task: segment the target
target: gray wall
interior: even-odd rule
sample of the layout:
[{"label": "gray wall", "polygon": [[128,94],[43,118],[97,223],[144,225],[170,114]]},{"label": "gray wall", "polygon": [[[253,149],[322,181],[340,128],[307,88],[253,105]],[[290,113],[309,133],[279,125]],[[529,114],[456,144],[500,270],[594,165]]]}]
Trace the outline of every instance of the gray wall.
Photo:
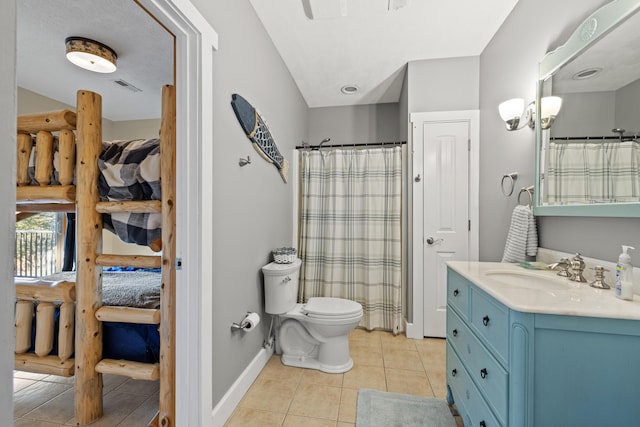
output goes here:
[{"label": "gray wall", "polygon": [[[507,199],[500,191],[500,180],[503,173],[518,171],[520,175],[516,188],[533,184],[534,152],[534,134],[527,128],[512,132],[506,131],[497,111],[498,103],[510,98],[519,97],[534,100],[538,61],[548,52],[561,45],[577,26],[581,22],[596,9],[607,2],[603,0],[591,0],[564,2],[549,0],[520,0],[506,21],[480,57],[480,106],[481,110],[480,195],[480,260],[491,261],[501,260],[511,212],[516,204],[517,194]],[[594,218],[538,217],[540,246],[568,252],[578,251],[587,256],[609,260],[616,260],[622,243],[640,246],[640,221],[636,218]],[[640,265],[640,255],[636,254],[631,256],[636,265]]]},{"label": "gray wall", "polygon": [[[213,115],[214,151],[211,163],[214,173],[214,182],[204,184],[210,186],[214,200],[213,234],[215,238],[214,247],[214,259],[210,260],[213,270],[213,299],[211,306],[213,317],[213,396],[215,405],[261,349],[270,321],[265,315],[259,328],[248,334],[232,332],[230,325],[241,320],[248,310],[263,314],[263,283],[260,268],[269,262],[271,249],[293,244],[292,175],[287,185],[283,182],[275,167],[262,159],[255,151],[238,123],[230,105],[231,95],[238,92],[258,109],[268,122],[280,152],[291,162],[295,145],[308,137],[307,115],[308,108],[288,71],[248,1],[197,0],[193,2],[219,35],[219,50],[214,53],[213,73],[214,109]],[[241,168],[238,164],[238,158],[251,156],[252,164]]]},{"label": "gray wall", "polygon": [[408,64],[407,82],[408,88],[408,113],[417,112],[428,112],[466,110],[476,110],[479,106],[479,57],[459,57],[455,58],[413,61]]},{"label": "gray wall", "polygon": [[0,112],[0,137],[3,142],[3,154],[0,158],[0,193],[2,202],[0,209],[0,239],[4,244],[0,245],[0,281],[4,284],[0,288],[0,425],[9,426],[13,424],[13,400],[12,396],[13,382],[13,349],[15,345],[13,316],[14,312],[15,286],[6,286],[7,283],[12,283],[13,259],[13,248],[5,242],[13,241],[15,234],[14,226],[15,202],[15,137],[16,98],[15,91],[16,77],[15,73],[16,51],[16,0],[4,0],[2,4],[2,13],[0,13],[0,79],[0,97],[3,106]]},{"label": "gray wall", "polygon": [[398,103],[376,104],[314,108],[309,109],[309,138],[307,142],[312,145],[318,145],[324,138],[328,137],[332,140],[328,144],[357,144],[377,142],[391,142],[400,140],[400,133],[398,119]]},{"label": "gray wall", "polygon": [[625,129],[630,133],[640,134],[640,110],[639,106],[640,102],[640,78],[624,87],[619,89],[616,93],[616,105],[615,109],[616,127]]},{"label": "gray wall", "polygon": [[611,130],[615,125],[616,92],[611,91],[609,92],[593,92],[562,94],[562,108],[551,128],[551,136],[598,136],[614,135]]}]

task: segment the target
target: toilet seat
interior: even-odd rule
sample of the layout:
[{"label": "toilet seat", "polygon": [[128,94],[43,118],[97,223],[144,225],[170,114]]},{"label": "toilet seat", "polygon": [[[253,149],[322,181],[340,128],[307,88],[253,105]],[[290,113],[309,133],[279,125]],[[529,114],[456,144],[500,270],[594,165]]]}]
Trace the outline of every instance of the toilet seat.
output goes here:
[{"label": "toilet seat", "polygon": [[362,313],[362,306],[357,302],[341,298],[323,297],[315,297],[309,299],[307,303],[302,306],[302,313],[311,318],[322,319],[335,319],[339,318],[344,319],[360,316]]}]

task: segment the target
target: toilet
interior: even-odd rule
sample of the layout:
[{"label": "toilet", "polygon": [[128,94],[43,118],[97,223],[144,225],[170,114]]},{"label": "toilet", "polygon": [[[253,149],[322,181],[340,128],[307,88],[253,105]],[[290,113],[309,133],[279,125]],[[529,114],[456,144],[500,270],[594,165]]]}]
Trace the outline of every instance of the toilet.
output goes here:
[{"label": "toilet", "polygon": [[324,297],[311,297],[305,305],[297,303],[299,276],[301,260],[297,258],[294,262],[287,264],[271,263],[263,267],[265,294],[265,313],[279,316],[281,322],[276,339],[282,353],[281,360],[284,365],[320,370],[329,373],[343,373],[353,368],[353,361],[350,356],[348,334],[359,324],[363,314],[361,304],[347,299]]}]

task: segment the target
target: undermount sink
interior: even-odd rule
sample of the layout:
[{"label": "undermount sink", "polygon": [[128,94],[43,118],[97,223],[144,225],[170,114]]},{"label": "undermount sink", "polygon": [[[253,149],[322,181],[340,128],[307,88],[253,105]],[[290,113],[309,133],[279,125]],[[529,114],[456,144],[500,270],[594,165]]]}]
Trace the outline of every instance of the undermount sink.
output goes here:
[{"label": "undermount sink", "polygon": [[491,277],[492,279],[507,285],[523,288],[546,291],[551,291],[566,290],[571,288],[565,279],[547,276],[540,273],[535,273],[526,271],[504,270],[491,270],[485,272],[485,275]]}]

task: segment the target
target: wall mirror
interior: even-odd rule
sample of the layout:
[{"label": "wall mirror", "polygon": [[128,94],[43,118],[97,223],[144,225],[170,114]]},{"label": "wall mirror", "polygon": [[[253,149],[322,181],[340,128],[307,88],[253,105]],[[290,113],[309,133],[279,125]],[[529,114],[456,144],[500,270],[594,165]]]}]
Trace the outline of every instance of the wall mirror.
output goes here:
[{"label": "wall mirror", "polygon": [[[564,45],[546,55],[540,63],[536,107],[536,194],[534,211],[536,215],[573,216],[640,217],[640,12],[640,0],[614,0],[593,13],[577,28]],[[543,129],[540,118],[541,98],[550,95],[562,97],[562,108],[549,127]]]}]

